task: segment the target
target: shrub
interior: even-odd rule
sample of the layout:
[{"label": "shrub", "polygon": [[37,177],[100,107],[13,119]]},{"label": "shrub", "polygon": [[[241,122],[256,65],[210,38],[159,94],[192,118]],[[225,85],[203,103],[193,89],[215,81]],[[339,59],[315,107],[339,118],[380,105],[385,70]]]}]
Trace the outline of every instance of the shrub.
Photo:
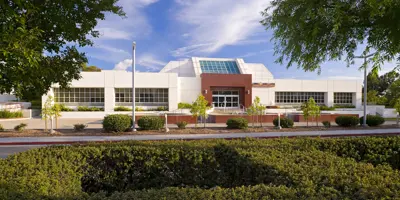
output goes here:
[{"label": "shrub", "polygon": [[4,127],[0,124],[0,132],[1,132],[5,131]]},{"label": "shrub", "polygon": [[227,128],[232,129],[247,129],[248,127],[248,121],[247,119],[238,117],[239,118],[234,118],[228,119],[226,123],[227,127]]},{"label": "shrub", "polygon": [[187,125],[187,122],[185,121],[180,121],[182,122],[177,122],[176,125],[177,125],[179,129],[185,129]]},{"label": "shrub", "polygon": [[323,124],[325,128],[330,128],[331,126],[331,122],[329,121],[323,121],[322,124]]},{"label": "shrub", "polygon": [[27,126],[28,125],[24,123],[20,123],[20,124],[14,127],[14,130],[20,132],[24,131]]},{"label": "shrub", "polygon": [[168,107],[164,106],[160,106],[156,108],[156,111],[168,111]]},{"label": "shrub", "polygon": [[18,111],[14,112],[6,110],[0,110],[0,118],[22,118],[23,116],[23,115],[22,111]]},{"label": "shrub", "polygon": [[157,116],[144,116],[140,118],[137,123],[138,123],[138,126],[143,130],[158,130],[164,127],[165,123],[165,119]]},{"label": "shrub", "polygon": [[353,105],[336,105],[333,107],[338,108],[357,108]]},{"label": "shrub", "polygon": [[85,124],[74,124],[74,130],[77,132],[82,131],[88,126]]},{"label": "shrub", "polygon": [[106,115],[108,116],[104,117],[103,124],[103,129],[108,132],[122,132],[126,131],[130,129],[132,125],[132,120],[130,116],[129,115],[119,114],[114,114],[112,115]]},{"label": "shrub", "polygon": [[335,121],[338,126],[345,127],[353,127],[358,125],[359,124],[359,120],[358,117],[354,116],[338,116],[335,120]]},{"label": "shrub", "polygon": [[[292,128],[294,124],[293,120],[290,119],[285,117],[281,117],[283,118],[280,118],[280,124],[282,128]],[[278,118],[275,118],[273,121],[273,123],[275,127],[278,126]]]},{"label": "shrub", "polygon": [[94,107],[80,106],[78,107],[78,111],[87,111],[91,112],[100,111],[104,111],[104,109],[102,108]]},{"label": "shrub", "polygon": [[60,110],[63,112],[70,112],[75,110],[73,109],[68,107],[64,104],[59,104],[60,106]]},{"label": "shrub", "polygon": [[[367,115],[366,124],[369,126],[378,126],[384,124],[385,120],[383,117],[376,115]],[[361,117],[360,119],[359,117],[360,124],[363,124],[363,117]]]},{"label": "shrub", "polygon": [[135,107],[135,111],[144,111],[144,109],[140,107]]},{"label": "shrub", "polygon": [[115,107],[114,110],[115,111],[132,111],[132,108],[121,106],[117,106],[119,107]]},{"label": "shrub", "polygon": [[320,110],[323,111],[334,111],[335,109],[335,107],[330,107],[323,105],[321,107],[320,105]]},{"label": "shrub", "polygon": [[192,104],[188,103],[181,102],[179,103],[178,104],[178,109],[191,109],[192,108]]}]

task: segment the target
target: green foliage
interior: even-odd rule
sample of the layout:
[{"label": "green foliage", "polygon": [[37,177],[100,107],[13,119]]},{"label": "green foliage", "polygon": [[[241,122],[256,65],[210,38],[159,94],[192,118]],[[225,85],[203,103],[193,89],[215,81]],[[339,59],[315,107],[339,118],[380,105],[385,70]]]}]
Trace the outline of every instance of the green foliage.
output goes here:
[{"label": "green foliage", "polygon": [[139,111],[146,111],[141,107],[135,107],[135,111],[141,112]]},{"label": "green foliage", "polygon": [[181,102],[179,103],[178,104],[178,109],[191,109],[192,108],[192,104],[188,103]]},{"label": "green foliage", "polygon": [[397,79],[397,80],[393,82],[391,86],[389,87],[387,91],[386,96],[388,100],[388,104],[393,108],[396,103],[397,99],[399,99],[400,97],[400,79]]},{"label": "green foliage", "polygon": [[338,126],[345,127],[354,127],[358,125],[359,124],[359,120],[358,117],[354,116],[338,116],[335,120],[335,121]]},{"label": "green foliage", "polygon": [[[385,94],[390,85],[395,81],[400,78],[400,74],[397,71],[393,70],[391,71],[380,76],[379,76],[371,71],[368,75],[367,78],[367,87],[368,93],[369,95],[369,91],[375,91],[376,96],[372,98],[379,97],[383,97]],[[367,97],[368,101],[369,103],[370,101],[369,100],[372,95]],[[384,104],[379,104],[382,105]]]},{"label": "green foliage", "polygon": [[80,72],[82,68],[82,64],[88,62],[85,54],[78,51],[77,46],[84,47],[93,44],[91,40],[93,38],[99,37],[99,32],[94,29],[98,23],[98,20],[103,20],[111,13],[123,16],[122,8],[116,5],[117,0],[99,0],[97,1],[62,1],[55,3],[52,1],[2,1],[1,5],[0,20],[1,31],[0,36],[0,93],[10,93],[11,91],[21,98],[28,96],[25,94],[34,94],[30,96],[41,96],[46,93],[53,84],[57,83],[63,88],[67,87],[72,80],[80,78]]},{"label": "green foliage", "polygon": [[81,111],[85,111],[83,112],[87,111],[92,112],[104,111],[104,109],[102,108],[94,107],[82,106],[78,106],[78,109],[76,110]]},{"label": "green foliage", "polygon": [[323,106],[320,106],[320,110],[323,111],[333,111],[337,108],[335,107],[329,107],[325,105],[321,105]]},{"label": "green foliage", "polygon": [[383,105],[387,104],[387,98],[383,96],[378,96],[378,92],[374,90],[369,90],[367,93],[367,102],[368,104],[377,105]]},{"label": "green foliage", "polygon": [[355,64],[356,54],[356,50],[362,50],[362,56],[366,56],[375,51],[369,59],[360,67],[364,68],[367,63],[372,63],[373,71],[377,71],[383,62],[394,60],[400,51],[400,36],[395,36],[391,34],[397,31],[397,27],[386,21],[391,20],[398,21],[400,18],[396,13],[400,8],[400,2],[395,0],[381,1],[320,1],[316,4],[315,2],[306,0],[273,0],[268,8],[261,12],[264,18],[261,22],[267,29],[273,31],[273,39],[275,42],[275,53],[279,56],[276,61],[281,64],[286,64],[288,68],[294,65],[302,67],[306,71],[321,71],[321,64],[330,61],[345,60],[349,66]]},{"label": "green foliage", "polygon": [[132,108],[121,106],[117,106],[119,107],[115,107],[114,110],[115,111],[132,111]]},{"label": "green foliage", "polygon": [[102,71],[101,68],[96,67],[98,66],[92,66],[94,65],[90,66],[87,66],[87,63],[83,63],[82,66],[82,71],[85,72],[100,72]]},{"label": "green foliage", "polygon": [[336,105],[333,107],[338,108],[357,108],[353,105]]},{"label": "green foliage", "polygon": [[180,121],[182,122],[177,122],[176,125],[177,125],[179,129],[185,129],[188,123],[185,121]]},{"label": "green foliage", "polygon": [[28,125],[24,123],[20,123],[20,124],[15,126],[14,129],[16,131],[20,132],[24,131],[27,126]]},{"label": "green foliage", "polygon": [[140,126],[141,130],[158,130],[164,127],[165,123],[165,119],[161,117],[155,116],[144,116],[140,118],[139,117],[138,123],[137,121],[139,128]]},{"label": "green foliage", "polygon": [[164,106],[160,106],[156,108],[156,111],[168,111],[168,107]]},{"label": "green foliage", "polygon": [[68,146],[58,146],[34,149],[0,160],[0,199],[111,199],[121,200],[128,199],[250,199],[395,199],[400,195],[398,188],[400,182],[399,170],[400,165],[398,153],[400,146],[400,137],[361,137],[359,138],[333,139],[305,138],[264,140],[247,139],[239,140],[203,140],[189,141],[139,142],[135,141],[115,143]]},{"label": "green foliage", "polygon": [[[385,120],[383,117],[375,115],[367,115],[366,124],[369,126],[378,126],[384,124]],[[363,124],[363,117],[360,117],[359,120],[360,124]]]},{"label": "green foliage", "polygon": [[71,112],[75,110],[71,108],[70,108],[64,104],[55,104],[59,106],[60,106],[60,110],[63,112]]},{"label": "green foliage", "polygon": [[6,110],[0,110],[0,119],[9,118],[22,118],[23,116],[23,115],[22,111],[16,111],[14,112]]},{"label": "green foliage", "polygon": [[4,132],[5,130],[3,126],[3,125],[0,124],[0,132]]},{"label": "green foliage", "polygon": [[74,130],[77,132],[83,131],[87,126],[86,124],[74,124]]},{"label": "green foliage", "polygon": [[331,126],[331,122],[329,121],[323,121],[322,124],[323,124],[325,128],[330,128]]},{"label": "green foliage", "polygon": [[[294,124],[293,120],[285,117],[281,117],[280,120],[280,126],[283,128],[292,128]],[[274,126],[277,127],[278,125],[278,118],[275,118],[273,121]]]},{"label": "green foliage", "polygon": [[[206,119],[208,117],[207,110],[211,109],[210,108],[208,105],[208,102],[203,95],[200,94],[196,100],[197,101],[194,101],[191,107],[191,109],[190,111],[193,117],[197,119],[200,115],[203,119]],[[197,120],[195,126],[197,127]],[[204,121],[204,127],[205,125],[205,120]]]},{"label": "green foliage", "polygon": [[400,99],[399,97],[396,101],[396,102],[394,106],[394,107],[396,110],[398,116],[400,112]]},{"label": "green foliage", "polygon": [[129,115],[119,114],[111,114],[113,115],[108,115],[104,117],[103,122],[103,129],[108,132],[121,132],[128,131],[132,126],[132,119]]},{"label": "green foliage", "polygon": [[228,129],[247,129],[248,127],[248,120],[244,118],[239,117],[237,118],[231,118],[227,120],[226,124]]}]

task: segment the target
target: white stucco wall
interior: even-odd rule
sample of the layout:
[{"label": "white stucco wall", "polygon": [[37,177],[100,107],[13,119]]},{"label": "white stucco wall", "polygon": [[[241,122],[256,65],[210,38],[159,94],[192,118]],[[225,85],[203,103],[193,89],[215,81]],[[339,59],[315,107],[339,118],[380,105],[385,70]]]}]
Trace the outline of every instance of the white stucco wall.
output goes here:
[{"label": "white stucco wall", "polygon": [[189,77],[179,77],[178,80],[178,89],[179,87],[178,94],[178,102],[190,103],[194,102],[199,94],[201,94],[201,78],[199,77],[187,78]]}]

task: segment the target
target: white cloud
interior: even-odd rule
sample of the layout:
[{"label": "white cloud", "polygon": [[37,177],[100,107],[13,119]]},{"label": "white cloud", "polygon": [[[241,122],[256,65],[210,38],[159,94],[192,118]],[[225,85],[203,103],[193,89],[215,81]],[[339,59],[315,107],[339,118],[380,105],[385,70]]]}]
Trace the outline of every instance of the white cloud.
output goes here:
[{"label": "white cloud", "polygon": [[195,52],[211,53],[217,51],[227,45],[237,45],[241,42],[245,41],[254,36],[255,33],[264,29],[259,22],[262,18],[260,12],[266,8],[269,4],[269,0],[254,0],[250,1],[246,0],[203,0],[199,1],[191,0],[175,0],[180,6],[180,10],[176,16],[178,20],[185,25],[188,25],[192,31],[188,33],[189,35],[188,47],[194,46],[200,44],[210,44],[208,45],[198,46],[194,49],[189,48],[188,51]]},{"label": "white cloud", "polygon": [[98,32],[99,30],[100,36],[98,36],[102,39],[119,39],[130,40],[131,38],[131,33],[121,30],[113,29],[105,27],[101,28],[97,28]]},{"label": "white cloud", "polygon": [[273,49],[267,49],[269,50],[265,50],[254,52],[249,52],[243,55],[237,57],[239,58],[243,58],[255,56],[260,54],[273,52]]},{"label": "white cloud", "polygon": [[[137,62],[136,64],[144,67],[149,70],[156,71],[154,70],[159,70],[164,66],[167,64],[167,63],[158,59],[154,56],[150,54],[143,54],[137,58]],[[126,70],[130,68],[132,68],[132,59],[126,59],[122,61],[121,61],[114,66],[114,70]]]},{"label": "white cloud", "polygon": [[85,50],[89,53],[86,54],[90,57],[95,58],[99,60],[110,62],[114,63],[131,57],[130,53],[122,49],[117,48],[107,45],[103,44],[99,43],[101,44],[96,44],[92,47],[85,47],[84,50]]}]

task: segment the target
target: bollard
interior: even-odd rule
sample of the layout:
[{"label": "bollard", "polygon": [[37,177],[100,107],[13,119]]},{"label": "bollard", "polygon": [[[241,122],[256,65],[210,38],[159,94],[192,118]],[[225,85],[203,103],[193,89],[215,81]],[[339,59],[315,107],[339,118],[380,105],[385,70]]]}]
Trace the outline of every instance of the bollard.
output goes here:
[{"label": "bollard", "polygon": [[168,133],[169,132],[169,128],[167,127],[168,125],[167,117],[167,113],[165,113],[165,132]]},{"label": "bollard", "polygon": [[278,126],[274,128],[278,129],[282,129],[281,125],[280,124],[280,113],[278,113]]}]

